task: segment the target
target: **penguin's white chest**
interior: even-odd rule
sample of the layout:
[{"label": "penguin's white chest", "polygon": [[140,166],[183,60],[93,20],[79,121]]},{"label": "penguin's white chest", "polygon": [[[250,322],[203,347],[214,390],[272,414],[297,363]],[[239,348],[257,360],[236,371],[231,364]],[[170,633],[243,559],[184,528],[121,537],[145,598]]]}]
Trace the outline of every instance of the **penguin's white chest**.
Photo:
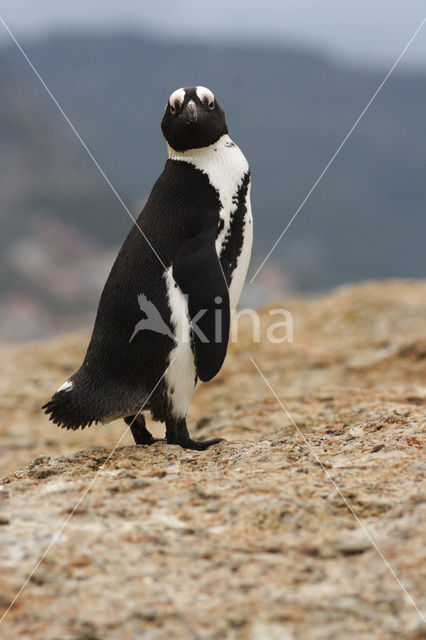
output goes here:
[{"label": "penguin's white chest", "polygon": [[250,189],[251,185],[249,183],[245,200],[245,209],[243,231],[243,235],[241,249],[236,266],[231,276],[231,280],[229,288],[230,306],[232,310],[236,309],[245,281],[249,265],[251,254],[253,239],[253,223],[250,198]]},{"label": "penguin's white chest", "polygon": [[188,310],[187,299],[173,279],[171,266],[165,273],[169,307],[172,313],[170,318],[174,333],[176,346],[172,350],[169,355],[168,367],[164,375],[168,397],[175,418],[180,419],[186,417],[190,397],[194,391],[196,382],[196,371],[194,355],[191,344],[191,328]]},{"label": "penguin's white chest", "polygon": [[[193,150],[179,155],[179,159],[187,161],[206,175],[210,183],[218,193],[220,204],[219,214],[221,222],[221,228],[216,240],[216,251],[220,261],[222,252],[231,232],[231,222],[238,206],[238,193],[243,181],[249,170],[248,162],[238,146],[230,139],[228,135],[224,135],[219,141],[207,149],[201,150]],[[250,201],[250,185],[249,183],[244,204],[244,217],[242,242],[236,266],[232,273],[229,288],[231,310],[236,308],[245,280],[248,268],[251,252],[253,236],[252,225],[252,217]]]},{"label": "penguin's white chest", "polygon": [[[238,206],[238,192],[249,169],[248,162],[241,151],[228,135],[224,135],[220,140],[209,148],[184,152],[178,154],[169,149],[169,158],[187,162],[204,173],[218,194],[220,205],[219,215],[221,220],[220,229],[216,241],[216,251],[219,259],[231,232],[231,223]],[[191,345],[191,331],[186,298],[175,284],[170,270],[165,274],[170,308],[172,312],[172,323],[175,329],[176,346],[171,352],[169,358],[169,368],[165,376],[169,399],[176,417],[185,417],[190,398],[195,388],[196,370],[193,351]],[[252,218],[250,202],[250,185],[248,185],[244,206],[244,217],[242,239],[236,266],[231,275],[229,290],[231,310],[236,307],[243,287],[249,263],[252,244]]]}]

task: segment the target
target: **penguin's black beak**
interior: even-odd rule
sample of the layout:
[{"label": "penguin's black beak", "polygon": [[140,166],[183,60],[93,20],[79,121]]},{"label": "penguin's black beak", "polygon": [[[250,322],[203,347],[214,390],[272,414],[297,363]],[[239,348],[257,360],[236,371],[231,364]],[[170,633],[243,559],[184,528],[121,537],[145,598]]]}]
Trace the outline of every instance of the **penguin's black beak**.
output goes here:
[{"label": "penguin's black beak", "polygon": [[184,109],[184,116],[189,125],[197,121],[198,117],[197,105],[195,104],[194,100],[189,100],[189,101]]}]

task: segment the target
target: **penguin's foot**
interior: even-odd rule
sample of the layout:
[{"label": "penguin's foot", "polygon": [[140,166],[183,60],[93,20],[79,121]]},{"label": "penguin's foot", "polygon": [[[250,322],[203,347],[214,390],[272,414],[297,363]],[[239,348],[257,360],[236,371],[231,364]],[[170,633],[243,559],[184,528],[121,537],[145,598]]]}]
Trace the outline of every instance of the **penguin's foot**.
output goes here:
[{"label": "penguin's foot", "polygon": [[195,441],[189,438],[188,440],[178,444],[182,447],[188,449],[197,450],[201,451],[206,449],[211,446],[226,440],[223,438],[216,438],[203,441]]},{"label": "penguin's foot", "polygon": [[211,446],[224,441],[224,438],[216,438],[203,441],[195,441],[190,438],[187,428],[185,419],[177,421],[171,420],[166,420],[166,440],[168,444],[176,444],[186,449],[199,450],[204,450]]},{"label": "penguin's foot", "polygon": [[164,441],[164,439],[154,438],[146,427],[145,419],[143,415],[144,414],[140,414],[136,416],[129,416],[124,418],[125,422],[129,425],[136,444],[139,445],[150,445],[156,442],[160,441]]}]

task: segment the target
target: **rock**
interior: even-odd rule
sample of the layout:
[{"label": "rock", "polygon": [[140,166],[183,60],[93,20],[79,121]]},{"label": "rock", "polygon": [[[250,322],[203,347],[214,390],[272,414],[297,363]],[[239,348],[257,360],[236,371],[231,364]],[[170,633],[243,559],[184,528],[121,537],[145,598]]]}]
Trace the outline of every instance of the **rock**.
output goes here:
[{"label": "rock", "polygon": [[425,475],[426,473],[426,462],[422,461],[423,462],[416,462],[411,464],[407,467],[407,471],[415,475]]},{"label": "rock", "polygon": [[334,545],[333,545],[336,550],[345,555],[352,555],[362,553],[372,548],[371,542],[367,535],[361,530],[354,531],[352,531],[345,536],[335,541]]},{"label": "rock", "polygon": [[[202,386],[194,396],[188,425],[195,438],[222,436],[228,441],[201,453],[159,442],[151,446],[134,446],[128,432],[114,449],[126,429],[122,421],[74,432],[57,430],[38,409],[64,380],[63,362],[67,361],[67,374],[78,366],[88,336],[65,336],[42,344],[0,345],[0,356],[9,370],[0,374],[3,403],[0,408],[1,464],[0,510],[0,606],[4,612],[48,548],[48,552],[1,623],[1,640],[118,640],[179,638],[205,640],[349,640],[353,638],[417,640],[422,637],[418,613],[357,521],[356,514],[420,610],[425,608],[424,563],[425,480],[424,445],[426,360],[423,356],[426,283],[405,281],[344,287],[323,297],[289,300],[282,304],[294,314],[295,344],[270,345],[264,337],[253,346],[249,329],[243,329],[216,381]],[[284,411],[247,356],[251,355],[284,405]],[[261,327],[267,327],[268,309],[261,312]],[[164,427],[154,424],[155,436],[163,436]]]},{"label": "rock", "polygon": [[381,444],[374,446],[372,450],[371,449],[371,453],[375,453],[379,451],[385,447],[385,445],[384,444]]},{"label": "rock", "polygon": [[257,622],[251,628],[248,637],[252,640],[295,640],[295,636],[294,636],[287,630],[283,626],[276,624]]}]

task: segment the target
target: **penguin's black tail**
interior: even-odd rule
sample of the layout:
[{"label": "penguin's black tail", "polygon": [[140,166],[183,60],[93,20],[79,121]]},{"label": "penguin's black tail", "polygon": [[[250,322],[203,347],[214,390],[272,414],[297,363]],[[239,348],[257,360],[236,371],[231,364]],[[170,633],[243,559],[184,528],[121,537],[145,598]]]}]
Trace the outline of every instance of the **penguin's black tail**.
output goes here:
[{"label": "penguin's black tail", "polygon": [[55,392],[50,401],[43,405],[42,409],[52,422],[63,428],[75,430],[89,426],[102,420],[103,416],[95,400],[90,392],[90,387],[87,380],[85,384],[84,376],[77,372],[68,380]]},{"label": "penguin's black tail", "polygon": [[129,415],[133,412],[141,409],[144,397],[139,390],[131,394],[127,388],[124,393],[120,393],[116,384],[113,390],[100,381],[95,382],[85,373],[84,369],[80,369],[60,387],[52,397],[42,408],[52,422],[63,428],[72,430],[83,429],[99,422],[105,423],[115,419]]}]

